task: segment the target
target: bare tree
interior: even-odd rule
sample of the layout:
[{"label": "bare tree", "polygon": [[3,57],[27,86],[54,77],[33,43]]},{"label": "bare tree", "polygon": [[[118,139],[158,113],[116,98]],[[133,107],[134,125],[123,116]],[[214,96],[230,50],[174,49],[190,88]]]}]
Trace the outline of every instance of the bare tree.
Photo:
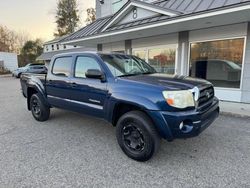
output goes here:
[{"label": "bare tree", "polygon": [[29,38],[28,34],[23,32],[24,33],[18,33],[9,29],[5,26],[1,26],[0,24],[0,51],[7,52],[12,52],[17,53],[19,54],[21,49],[25,43],[28,39]]},{"label": "bare tree", "polygon": [[86,23],[89,24],[95,21],[96,19],[96,12],[94,8],[88,8],[87,11],[87,16]]}]

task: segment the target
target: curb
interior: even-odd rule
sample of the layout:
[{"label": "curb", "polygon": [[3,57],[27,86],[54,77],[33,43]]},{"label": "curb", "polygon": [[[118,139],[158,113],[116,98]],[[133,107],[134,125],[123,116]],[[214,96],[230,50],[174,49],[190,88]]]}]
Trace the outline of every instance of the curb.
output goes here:
[{"label": "curb", "polygon": [[230,112],[225,112],[221,111],[220,114],[226,116],[230,116],[240,118],[250,118],[250,115],[238,114]]},{"label": "curb", "polygon": [[0,75],[0,78],[4,78],[11,77],[13,76],[11,74],[7,74],[5,75]]}]

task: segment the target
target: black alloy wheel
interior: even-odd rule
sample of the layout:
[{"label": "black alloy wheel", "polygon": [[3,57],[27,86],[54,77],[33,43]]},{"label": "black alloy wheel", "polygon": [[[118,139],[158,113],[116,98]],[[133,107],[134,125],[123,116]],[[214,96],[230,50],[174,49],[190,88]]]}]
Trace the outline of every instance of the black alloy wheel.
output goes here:
[{"label": "black alloy wheel", "polygon": [[133,123],[130,124],[126,125],[125,125],[122,132],[123,132],[123,139],[125,143],[125,146],[132,151],[137,152],[142,152],[145,146],[144,138],[141,130]]},{"label": "black alloy wheel", "polygon": [[159,147],[160,143],[160,139],[161,139],[153,123],[149,117],[143,112],[139,111],[131,111],[121,116],[117,123],[116,128],[116,135],[118,143],[121,148],[126,155],[131,158],[138,161],[146,161],[150,159],[157,151]]},{"label": "black alloy wheel", "polygon": [[42,100],[42,96],[40,94],[36,93],[32,95],[30,99],[30,108],[33,116],[37,121],[41,121],[42,122],[48,120],[50,115],[50,107],[45,104],[44,103]]}]

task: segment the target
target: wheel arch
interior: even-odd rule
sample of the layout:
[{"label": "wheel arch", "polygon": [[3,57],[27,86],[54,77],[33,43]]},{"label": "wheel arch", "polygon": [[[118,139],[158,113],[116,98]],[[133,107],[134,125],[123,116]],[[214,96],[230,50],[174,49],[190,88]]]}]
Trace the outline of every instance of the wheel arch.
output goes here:
[{"label": "wheel arch", "polygon": [[28,110],[31,110],[30,104],[30,100],[32,95],[38,93],[40,96],[40,98],[44,104],[49,106],[49,104],[45,95],[45,93],[40,90],[36,87],[29,86],[27,89],[27,104]]},{"label": "wheel arch", "polygon": [[165,121],[163,123],[163,119],[159,112],[157,111],[148,110],[146,107],[139,104],[131,103],[132,102],[121,101],[123,102],[116,103],[114,106],[113,110],[110,112],[112,117],[110,123],[115,127],[120,117],[124,114],[131,111],[140,111],[146,114],[152,122],[156,129],[159,135],[163,138],[169,140],[167,141],[172,141],[172,134],[170,129],[168,125]]}]

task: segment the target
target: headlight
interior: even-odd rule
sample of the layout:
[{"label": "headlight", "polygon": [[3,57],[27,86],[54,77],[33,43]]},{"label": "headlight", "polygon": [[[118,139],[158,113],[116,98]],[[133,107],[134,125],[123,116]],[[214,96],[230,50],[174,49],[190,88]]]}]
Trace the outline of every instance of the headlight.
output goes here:
[{"label": "headlight", "polygon": [[181,90],[179,91],[163,91],[163,95],[169,105],[174,107],[183,109],[189,107],[194,107],[195,105],[194,98],[192,92],[193,91],[185,90]]}]

